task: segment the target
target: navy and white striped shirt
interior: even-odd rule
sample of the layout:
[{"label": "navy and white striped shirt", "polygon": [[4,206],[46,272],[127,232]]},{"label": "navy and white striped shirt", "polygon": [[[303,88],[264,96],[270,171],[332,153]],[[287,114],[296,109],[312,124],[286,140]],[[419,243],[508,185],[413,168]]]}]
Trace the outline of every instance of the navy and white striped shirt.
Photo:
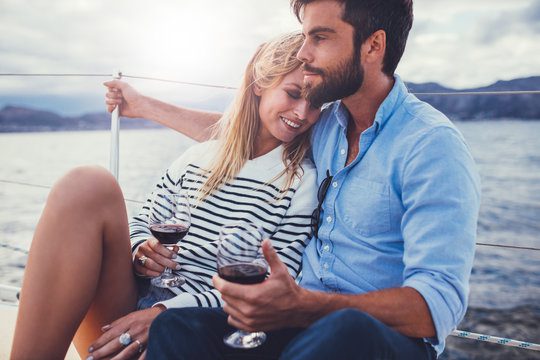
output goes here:
[{"label": "navy and white striped shirt", "polygon": [[[296,278],[300,271],[303,250],[310,238],[310,220],[313,210],[316,206],[316,172],[312,163],[307,159],[302,163],[303,173],[301,181],[297,178],[280,199],[280,192],[286,180],[284,175],[270,183],[284,168],[282,157],[283,146],[281,146],[268,153],[247,162],[235,178],[210,195],[195,207],[195,199],[191,205],[192,224],[187,236],[179,242],[180,250],[176,260],[181,266],[180,274],[186,278],[186,284],[171,290],[178,295],[160,303],[168,307],[190,307],[194,306],[211,307],[221,306],[222,302],[219,292],[213,288],[211,278],[216,272],[217,241],[220,227],[225,224],[240,220],[249,221],[260,225],[263,229],[265,239],[269,237],[280,258],[286,265],[291,275]],[[166,188],[185,191],[191,199],[195,198],[206,177],[206,173],[219,149],[217,141],[210,141],[193,146],[174,162],[157,183],[156,188]],[[134,248],[145,240],[152,236],[148,228],[147,221],[151,198],[149,197],[139,214],[130,221],[130,237]]]}]

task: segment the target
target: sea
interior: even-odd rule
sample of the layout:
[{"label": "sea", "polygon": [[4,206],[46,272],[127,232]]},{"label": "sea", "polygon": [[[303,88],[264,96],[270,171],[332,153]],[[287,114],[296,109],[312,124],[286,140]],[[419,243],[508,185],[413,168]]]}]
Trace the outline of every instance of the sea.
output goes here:
[{"label": "sea", "polygon": [[[455,121],[468,142],[482,178],[482,202],[479,220],[476,253],[470,284],[469,308],[458,329],[501,337],[540,343],[540,237],[540,121],[509,120]],[[38,220],[49,190],[58,178],[75,166],[93,164],[109,167],[110,134],[106,131],[86,131],[80,132],[9,133],[0,134],[0,260],[0,284],[20,287],[33,230]],[[170,129],[121,130],[120,139],[120,162],[119,179],[130,215],[135,214],[146,195],[165,168],[189,146],[194,142]],[[449,336],[446,350],[440,359],[540,359],[540,352],[457,338]],[[513,248],[496,247],[488,245],[505,245]]]}]

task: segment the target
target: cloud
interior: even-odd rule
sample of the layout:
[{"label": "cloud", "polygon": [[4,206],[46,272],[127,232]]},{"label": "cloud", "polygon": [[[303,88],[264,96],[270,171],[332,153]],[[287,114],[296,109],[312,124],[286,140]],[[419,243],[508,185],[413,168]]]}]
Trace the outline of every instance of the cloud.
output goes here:
[{"label": "cloud", "polygon": [[538,25],[533,20],[538,12],[539,1],[506,1],[494,0],[456,1],[442,0],[436,1],[420,0],[415,2],[415,20],[404,57],[397,71],[407,80],[417,82],[436,81],[444,85],[456,88],[467,88],[489,84],[501,79],[508,79],[539,74],[540,70],[536,56],[532,55],[540,53],[540,43],[537,39]]},{"label": "cloud", "polygon": [[[299,24],[290,11],[288,0],[208,0],[201,2],[190,0],[162,0],[153,3],[143,0],[94,1],[90,0],[53,0],[45,2],[30,0],[0,0],[0,72],[109,73],[119,68],[126,74],[152,76],[177,80],[236,86],[247,62],[258,44],[280,33],[300,28]],[[538,74],[538,64],[533,54],[540,52],[537,39],[540,13],[540,0],[415,0],[415,21],[406,52],[398,71],[407,80],[417,82],[436,81],[448,86],[461,87],[484,85],[499,79]],[[102,97],[101,79],[58,79],[0,78],[0,95],[49,94],[75,94],[95,98]],[[142,91],[169,100],[188,97],[194,101],[220,94],[213,90],[150,82],[130,80]]]},{"label": "cloud", "polygon": [[478,27],[478,38],[480,42],[491,45],[506,37],[517,36],[522,36],[527,37],[531,35],[535,35],[540,34],[540,0],[536,0],[527,5],[521,7],[515,6],[514,8],[504,12],[493,18],[487,19],[481,22]]}]

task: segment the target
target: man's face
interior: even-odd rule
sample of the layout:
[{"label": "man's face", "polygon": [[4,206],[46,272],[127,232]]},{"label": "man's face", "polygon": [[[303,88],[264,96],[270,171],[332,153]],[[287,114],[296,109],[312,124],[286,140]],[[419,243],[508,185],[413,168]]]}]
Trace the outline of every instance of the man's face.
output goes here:
[{"label": "man's face", "polygon": [[321,0],[307,4],[304,9],[303,32],[306,38],[304,43],[297,56],[303,63],[305,92],[308,99],[314,106],[319,106],[324,103],[344,98],[354,94],[362,85],[364,72],[360,62],[360,49],[354,49],[353,41],[354,29],[351,25],[341,19],[343,4],[330,0]]}]

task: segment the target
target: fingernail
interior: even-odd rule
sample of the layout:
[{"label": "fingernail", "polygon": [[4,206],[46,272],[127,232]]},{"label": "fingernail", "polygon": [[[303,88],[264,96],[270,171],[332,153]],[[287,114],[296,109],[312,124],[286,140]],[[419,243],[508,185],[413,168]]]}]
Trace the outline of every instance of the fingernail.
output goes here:
[{"label": "fingernail", "polygon": [[88,352],[90,353],[93,352],[94,349],[93,346],[91,346],[88,348]]},{"label": "fingernail", "polygon": [[88,360],[94,360],[94,357],[93,356],[89,356],[85,359]]},{"label": "fingernail", "polygon": [[174,254],[173,252],[172,259],[176,259],[178,256],[175,252]]},{"label": "fingernail", "polygon": [[180,270],[181,268],[181,267],[178,263],[175,267],[175,270]]},{"label": "fingernail", "polygon": [[111,325],[109,324],[105,325],[100,329],[104,332],[110,329],[111,327]]}]

